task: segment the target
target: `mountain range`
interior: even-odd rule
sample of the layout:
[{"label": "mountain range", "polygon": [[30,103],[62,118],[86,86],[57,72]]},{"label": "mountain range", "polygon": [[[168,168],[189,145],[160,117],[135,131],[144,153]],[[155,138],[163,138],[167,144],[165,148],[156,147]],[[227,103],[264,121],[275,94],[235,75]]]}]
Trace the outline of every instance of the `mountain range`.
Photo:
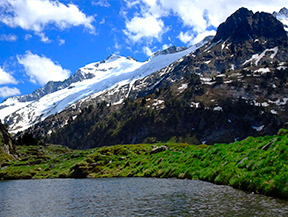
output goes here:
[{"label": "mountain range", "polygon": [[146,62],[139,62],[130,57],[124,57],[113,54],[103,61],[89,64],[79,69],[69,78],[62,82],[49,82],[43,87],[30,94],[8,98],[0,104],[1,115],[0,119],[9,125],[10,132],[17,134],[19,138],[27,132],[48,142],[59,143],[75,148],[89,148],[97,146],[159,140],[175,139],[181,141],[190,141],[196,143],[228,142],[251,135],[261,135],[275,133],[288,120],[286,115],[288,96],[286,89],[288,50],[288,42],[287,29],[288,13],[286,8],[272,14],[261,12],[254,13],[245,8],[240,8],[218,27],[216,36],[207,37],[200,43],[188,48],[173,46],[163,51],[155,53]]},{"label": "mountain range", "polygon": [[[177,48],[173,46],[163,51],[155,53],[150,59],[144,62],[139,62],[131,57],[124,57],[113,54],[103,61],[89,64],[79,69],[69,78],[62,82],[49,82],[42,88],[36,90],[31,94],[7,98],[0,106],[1,112],[0,119],[9,124],[11,133],[22,131],[43,120],[50,115],[60,112],[67,107],[80,100],[93,94],[93,96],[103,95],[103,91],[118,88],[123,88],[123,86],[129,86],[139,79],[144,77],[165,67],[198,48],[210,39],[208,37],[202,42],[189,48]],[[128,96],[119,96],[118,98],[109,100],[114,104],[120,103]]]}]

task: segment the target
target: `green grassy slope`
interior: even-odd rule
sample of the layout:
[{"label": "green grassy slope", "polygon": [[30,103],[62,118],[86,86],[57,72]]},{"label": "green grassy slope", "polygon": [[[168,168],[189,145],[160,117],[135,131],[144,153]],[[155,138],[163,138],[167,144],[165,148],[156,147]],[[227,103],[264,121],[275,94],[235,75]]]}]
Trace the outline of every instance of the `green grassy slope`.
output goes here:
[{"label": "green grassy slope", "polygon": [[258,138],[249,137],[244,140],[229,144],[217,144],[213,146],[201,145],[197,146],[184,143],[180,144],[171,143],[163,144],[156,144],[156,146],[162,146],[166,144],[167,150],[154,154],[149,153],[152,149],[152,145],[148,144],[128,145],[119,145],[99,148],[82,151],[78,150],[71,150],[65,147],[52,145],[44,146],[18,146],[17,151],[21,156],[22,160],[9,162],[0,171],[0,179],[53,178],[87,178],[122,177],[145,177],[178,178],[197,179],[230,186],[247,191],[284,198],[288,199],[288,166],[287,162],[288,158],[288,131],[283,129],[275,136],[256,137]]}]

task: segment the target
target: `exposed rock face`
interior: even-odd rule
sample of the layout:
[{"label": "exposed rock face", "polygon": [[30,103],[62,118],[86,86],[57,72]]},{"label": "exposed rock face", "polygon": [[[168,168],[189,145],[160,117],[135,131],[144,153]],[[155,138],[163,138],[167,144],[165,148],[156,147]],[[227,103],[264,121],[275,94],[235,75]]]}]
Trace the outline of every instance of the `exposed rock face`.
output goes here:
[{"label": "exposed rock face", "polygon": [[[16,157],[16,153],[14,143],[13,145],[14,141],[13,138],[11,136],[8,132],[4,125],[3,125],[0,120],[0,153],[2,152],[3,153],[7,156],[5,157],[6,156],[1,156],[0,160],[0,164],[4,162],[8,158],[12,158],[12,159]],[[3,159],[1,158],[3,157]]]},{"label": "exposed rock face", "polygon": [[268,46],[278,46],[282,44],[286,40],[287,42],[287,35],[282,23],[278,20],[271,14],[262,12],[253,14],[253,12],[245,8],[240,8],[223,23],[219,27],[216,35],[212,42],[212,43],[216,43],[221,40],[222,42],[227,40],[235,45],[244,43],[246,41],[258,39],[262,38],[267,40]]},{"label": "exposed rock face", "polygon": [[278,12],[273,12],[273,16],[274,16],[280,19],[288,19],[288,9],[285,7],[284,7]]},{"label": "exposed rock face", "polygon": [[284,7],[285,8],[283,8],[278,12],[274,12],[273,15],[275,17],[283,23],[284,27],[287,32],[287,36],[288,34],[288,9]]}]

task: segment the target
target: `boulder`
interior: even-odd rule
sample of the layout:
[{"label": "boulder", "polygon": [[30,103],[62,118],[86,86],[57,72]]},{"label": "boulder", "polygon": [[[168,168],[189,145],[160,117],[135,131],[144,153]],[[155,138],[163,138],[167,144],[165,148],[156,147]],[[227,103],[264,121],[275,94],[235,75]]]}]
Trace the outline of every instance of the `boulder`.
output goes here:
[{"label": "boulder", "polygon": [[151,150],[149,152],[150,154],[154,154],[164,151],[168,150],[168,147],[166,146],[161,146],[159,147],[155,147]]}]

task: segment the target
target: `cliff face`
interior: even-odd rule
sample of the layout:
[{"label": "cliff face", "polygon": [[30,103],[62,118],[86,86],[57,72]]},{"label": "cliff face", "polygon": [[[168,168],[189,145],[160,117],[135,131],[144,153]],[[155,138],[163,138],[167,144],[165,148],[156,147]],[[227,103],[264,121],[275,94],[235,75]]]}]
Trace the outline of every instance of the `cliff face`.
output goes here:
[{"label": "cliff face", "polygon": [[270,46],[277,46],[282,45],[283,41],[287,41],[287,35],[282,23],[273,16],[272,14],[261,12],[254,13],[245,8],[241,8],[233,14],[223,23],[218,27],[218,30],[213,42],[216,43],[221,40],[224,41],[228,40],[234,44],[234,45],[241,44],[246,41],[258,39],[258,40],[262,38],[266,40]]},{"label": "cliff face", "polygon": [[11,160],[16,158],[16,153],[14,143],[14,141],[12,137],[8,132],[5,126],[0,122],[0,165],[7,161]]}]

